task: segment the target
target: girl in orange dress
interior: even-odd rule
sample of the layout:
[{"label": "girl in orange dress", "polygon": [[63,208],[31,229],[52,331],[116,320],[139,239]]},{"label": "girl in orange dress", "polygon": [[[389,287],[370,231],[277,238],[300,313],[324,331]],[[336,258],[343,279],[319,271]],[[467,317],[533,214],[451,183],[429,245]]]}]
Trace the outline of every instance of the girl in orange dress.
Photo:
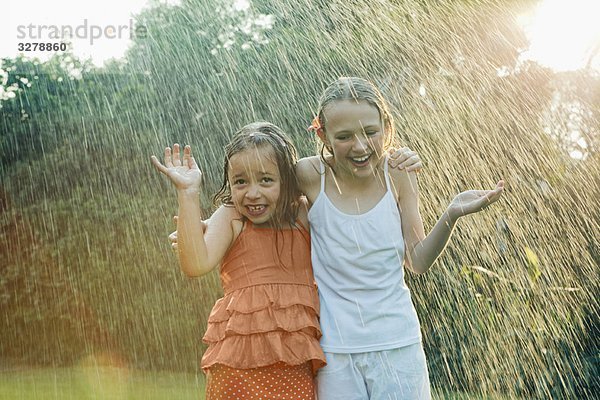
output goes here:
[{"label": "girl in orange dress", "polygon": [[164,165],[153,155],[152,161],[156,168],[168,177],[177,189],[179,208],[177,232],[178,254],[182,271],[191,277],[205,275],[218,265],[225,296],[217,301],[209,317],[207,330],[203,339],[209,346],[202,359],[202,368],[207,374],[206,399],[315,399],[314,377],[318,369],[325,365],[325,357],[320,347],[319,302],[312,269],[306,203],[300,195],[294,166],[297,161],[297,150],[281,129],[269,123],[260,122],[244,126],[226,147],[223,185],[216,197],[224,203],[206,222],[205,232],[202,225],[199,200],[201,172],[191,154],[191,146],[185,146],[181,160],[179,144],[165,150]]}]

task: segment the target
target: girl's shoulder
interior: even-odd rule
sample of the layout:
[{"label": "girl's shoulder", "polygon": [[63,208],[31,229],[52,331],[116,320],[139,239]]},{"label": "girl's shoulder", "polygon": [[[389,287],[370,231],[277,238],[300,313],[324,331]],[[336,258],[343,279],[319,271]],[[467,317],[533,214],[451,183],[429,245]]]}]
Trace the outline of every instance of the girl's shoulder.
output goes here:
[{"label": "girl's shoulder", "polygon": [[206,222],[208,230],[213,226],[213,231],[217,226],[221,229],[231,229],[233,234],[232,243],[237,238],[243,229],[244,223],[244,218],[233,205],[226,204],[228,205],[221,205],[211,216]]},{"label": "girl's shoulder", "polygon": [[223,204],[217,208],[206,222],[207,224],[216,223],[222,224],[226,222],[230,222],[236,220],[240,220],[244,218],[235,207],[233,204]]},{"label": "girl's shoulder", "polygon": [[309,157],[305,157],[299,160],[296,165],[296,172],[299,180],[309,180],[318,178],[320,174],[320,156],[311,156]]},{"label": "girl's shoulder", "polygon": [[320,183],[321,177],[320,168],[320,160],[319,156],[313,156],[309,157],[306,157],[299,160],[296,165],[296,172],[300,189],[302,193],[306,195],[311,203],[316,197],[320,189]]}]

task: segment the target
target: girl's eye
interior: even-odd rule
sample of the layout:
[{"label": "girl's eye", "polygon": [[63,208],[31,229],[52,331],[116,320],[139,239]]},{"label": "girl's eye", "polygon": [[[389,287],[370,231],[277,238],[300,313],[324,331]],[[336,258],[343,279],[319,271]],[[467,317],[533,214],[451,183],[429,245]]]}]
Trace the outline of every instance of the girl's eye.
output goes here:
[{"label": "girl's eye", "polygon": [[234,185],[241,185],[245,184],[245,180],[241,179],[238,179],[234,181]]},{"label": "girl's eye", "polygon": [[262,177],[262,181],[265,183],[270,183],[274,181],[273,179],[268,177],[264,177],[263,179]]},{"label": "girl's eye", "polygon": [[367,134],[365,135],[369,136],[373,136],[379,133],[378,131],[369,131],[365,133]]}]

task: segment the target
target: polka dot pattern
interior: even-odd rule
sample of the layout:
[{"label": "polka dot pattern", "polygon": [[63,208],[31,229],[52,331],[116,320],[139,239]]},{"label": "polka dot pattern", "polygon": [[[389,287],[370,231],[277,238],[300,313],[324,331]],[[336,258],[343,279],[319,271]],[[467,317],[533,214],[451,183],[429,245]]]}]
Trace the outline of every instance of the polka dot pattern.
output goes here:
[{"label": "polka dot pattern", "polygon": [[220,364],[212,365],[207,374],[206,400],[239,400],[243,399],[270,400],[285,400],[290,399],[315,400],[315,388],[311,364],[309,362],[295,366],[279,363],[270,366],[248,369],[236,369]]}]

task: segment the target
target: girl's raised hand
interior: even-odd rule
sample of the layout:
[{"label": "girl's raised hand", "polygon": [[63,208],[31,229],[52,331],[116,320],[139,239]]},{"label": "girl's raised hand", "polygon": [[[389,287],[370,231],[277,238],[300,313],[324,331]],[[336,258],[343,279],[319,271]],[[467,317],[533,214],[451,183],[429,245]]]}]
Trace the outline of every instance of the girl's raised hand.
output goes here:
[{"label": "girl's raised hand", "polygon": [[388,163],[391,168],[404,169],[408,172],[419,172],[422,168],[422,161],[417,153],[408,148],[409,147],[404,147],[400,149],[390,148],[388,151],[389,156]]},{"label": "girl's raised hand", "polygon": [[471,190],[460,193],[453,199],[447,210],[449,216],[454,220],[469,214],[478,212],[500,199],[504,189],[504,181],[500,180],[497,184],[496,188],[492,190]]},{"label": "girl's raised hand", "polygon": [[179,144],[174,144],[172,152],[170,147],[166,147],[164,153],[164,166],[155,155],[151,156],[151,161],[158,171],[166,175],[176,187],[177,190],[185,191],[189,190],[198,191],[200,186],[202,173],[191,154],[191,148],[188,144],[183,151],[183,159],[180,158],[180,148]]}]

